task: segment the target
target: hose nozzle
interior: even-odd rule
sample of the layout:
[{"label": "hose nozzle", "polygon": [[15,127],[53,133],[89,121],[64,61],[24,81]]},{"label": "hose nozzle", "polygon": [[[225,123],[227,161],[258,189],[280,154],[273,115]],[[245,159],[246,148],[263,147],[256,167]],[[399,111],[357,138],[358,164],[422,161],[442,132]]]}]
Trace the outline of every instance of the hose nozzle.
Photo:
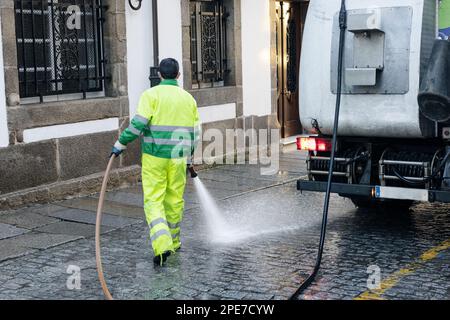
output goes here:
[{"label": "hose nozzle", "polygon": [[195,170],[193,165],[188,165],[188,169],[190,173],[191,177],[191,178],[195,178],[199,176],[198,175],[196,171]]}]

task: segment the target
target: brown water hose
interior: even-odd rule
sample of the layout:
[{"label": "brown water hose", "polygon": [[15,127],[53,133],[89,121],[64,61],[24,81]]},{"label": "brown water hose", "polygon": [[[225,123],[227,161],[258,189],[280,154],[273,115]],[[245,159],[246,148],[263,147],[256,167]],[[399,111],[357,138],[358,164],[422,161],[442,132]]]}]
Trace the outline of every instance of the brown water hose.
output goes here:
[{"label": "brown water hose", "polygon": [[101,256],[100,238],[101,224],[102,213],[105,195],[109,178],[110,173],[114,160],[117,157],[113,154],[111,157],[107,166],[102,184],[99,200],[97,211],[96,223],[95,234],[95,240],[96,262],[97,270],[100,283],[104,294],[107,300],[114,300],[108,288],[104,277]]}]

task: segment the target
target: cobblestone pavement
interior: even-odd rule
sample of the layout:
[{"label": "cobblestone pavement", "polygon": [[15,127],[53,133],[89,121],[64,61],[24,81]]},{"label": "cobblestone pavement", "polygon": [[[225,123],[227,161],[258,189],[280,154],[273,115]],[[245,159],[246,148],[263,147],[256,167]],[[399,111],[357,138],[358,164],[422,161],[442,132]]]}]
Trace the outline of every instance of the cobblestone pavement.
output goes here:
[{"label": "cobblestone pavement", "polygon": [[[200,177],[218,202],[230,226],[239,226],[249,237],[230,243],[217,243],[209,233],[191,180],[187,186],[185,218],[182,225],[183,249],[170,257],[165,267],[153,267],[147,226],[143,220],[142,199],[140,187],[133,187],[108,193],[103,224],[102,248],[105,275],[114,297],[120,299],[287,299],[314,265],[320,228],[323,194],[299,193],[295,188],[295,180],[305,174],[304,156],[298,153],[289,153],[282,156],[279,174],[272,176],[261,176],[259,167],[246,165],[222,166],[200,172]],[[392,211],[372,212],[355,209],[349,200],[333,196],[322,268],[317,280],[301,298],[308,299],[448,299],[450,295],[450,218],[448,205],[432,204],[418,204],[409,214]],[[16,211],[0,213],[0,299],[103,299],[95,267],[93,235],[97,197],[93,196],[45,205],[38,205]],[[368,266],[377,266],[381,273],[382,286],[380,290],[368,291]],[[80,271],[80,288],[76,286],[77,267]]]}]

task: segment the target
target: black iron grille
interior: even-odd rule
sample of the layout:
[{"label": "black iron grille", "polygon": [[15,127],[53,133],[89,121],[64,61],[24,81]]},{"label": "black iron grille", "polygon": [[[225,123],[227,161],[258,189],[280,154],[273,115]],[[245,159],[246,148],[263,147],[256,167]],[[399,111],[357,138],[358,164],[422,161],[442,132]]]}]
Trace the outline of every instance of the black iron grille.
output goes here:
[{"label": "black iron grille", "polygon": [[227,71],[227,56],[226,52],[227,34],[227,21],[228,15],[225,11],[223,0],[196,1],[190,2],[191,24],[190,32],[191,40],[191,58],[193,87],[202,87],[202,85],[213,86],[223,85],[224,78]]},{"label": "black iron grille", "polygon": [[103,37],[104,8],[101,0],[15,0],[15,19],[20,93],[20,97],[40,97],[41,103],[44,96],[63,94],[82,93],[85,99],[87,92],[102,91],[105,72]]},{"label": "black iron grille", "polygon": [[297,25],[294,19],[291,19],[288,24],[286,32],[287,36],[287,51],[288,55],[287,64],[287,89],[291,94],[297,91],[297,43],[296,44],[297,38]]}]

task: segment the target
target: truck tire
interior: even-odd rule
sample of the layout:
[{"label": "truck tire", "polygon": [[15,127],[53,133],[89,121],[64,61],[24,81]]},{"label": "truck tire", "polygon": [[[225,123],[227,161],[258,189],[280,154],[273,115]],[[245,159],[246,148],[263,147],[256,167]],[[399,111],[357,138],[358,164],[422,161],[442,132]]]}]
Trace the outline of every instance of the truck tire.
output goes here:
[{"label": "truck tire", "polygon": [[409,211],[410,207],[414,204],[414,201],[406,200],[388,200],[382,201],[374,199],[362,197],[352,197],[350,199],[354,205],[358,208],[363,209],[375,209],[388,210],[403,211],[401,212]]}]

